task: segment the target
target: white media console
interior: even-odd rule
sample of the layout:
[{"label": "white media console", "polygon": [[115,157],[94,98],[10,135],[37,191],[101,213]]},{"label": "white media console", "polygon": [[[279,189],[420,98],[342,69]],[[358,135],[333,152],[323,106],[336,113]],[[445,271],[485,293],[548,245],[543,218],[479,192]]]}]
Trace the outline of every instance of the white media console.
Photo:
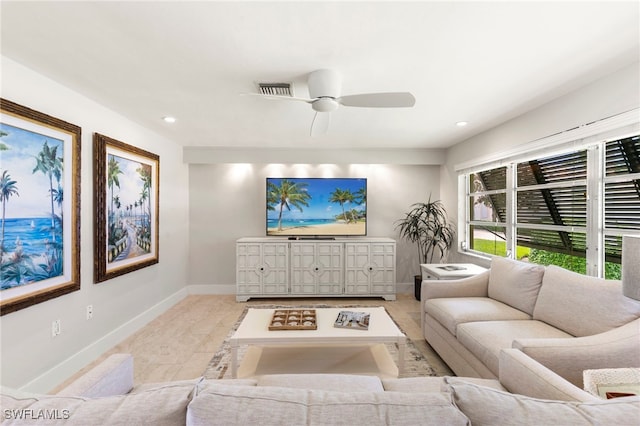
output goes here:
[{"label": "white media console", "polygon": [[314,296],[331,297],[382,297],[386,300],[396,300],[396,241],[390,238],[361,238],[309,239],[290,240],[280,237],[260,237],[256,238],[242,238],[236,241],[236,301],[246,301],[252,298],[279,297],[310,297]]}]

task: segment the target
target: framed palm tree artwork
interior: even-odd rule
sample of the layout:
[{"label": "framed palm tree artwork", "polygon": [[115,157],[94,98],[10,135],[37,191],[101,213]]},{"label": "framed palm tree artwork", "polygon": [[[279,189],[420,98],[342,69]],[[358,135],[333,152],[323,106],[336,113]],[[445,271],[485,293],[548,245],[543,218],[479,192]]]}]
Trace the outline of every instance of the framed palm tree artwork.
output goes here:
[{"label": "framed palm tree artwork", "polygon": [[141,149],[103,135],[95,133],[93,137],[94,161],[94,279],[97,283],[158,263],[159,259],[158,229],[159,221],[159,156]]},{"label": "framed palm tree artwork", "polygon": [[5,99],[0,100],[0,315],[4,315],[80,289],[80,178],[81,128],[77,126]]}]

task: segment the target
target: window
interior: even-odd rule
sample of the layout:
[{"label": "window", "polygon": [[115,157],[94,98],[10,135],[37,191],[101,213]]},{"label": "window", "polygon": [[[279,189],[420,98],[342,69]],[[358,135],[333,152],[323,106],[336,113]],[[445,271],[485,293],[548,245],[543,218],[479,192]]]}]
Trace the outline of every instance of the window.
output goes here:
[{"label": "window", "polygon": [[565,150],[549,155],[537,155],[527,158],[523,155],[509,159],[508,164],[484,170],[472,170],[463,174],[466,205],[461,236],[461,248],[465,251],[482,255],[505,256],[547,265],[553,264],[582,273],[616,279],[620,279],[621,244],[622,234],[640,234],[640,136],[636,134],[618,139],[569,144]]},{"label": "window", "polygon": [[604,231],[605,277],[612,278],[619,278],[619,265],[621,257],[622,235],[640,231],[640,137],[634,137],[605,143],[604,212]]},{"label": "window", "polygon": [[501,167],[496,169],[473,173],[469,175],[470,192],[468,196],[469,214],[469,229],[470,237],[468,247],[472,250],[493,255],[506,256],[506,167]]},{"label": "window", "polygon": [[587,182],[587,150],[580,150],[515,164],[517,169],[516,198],[516,225],[517,245],[531,249],[526,257],[534,263],[557,264],[582,273],[586,272]]}]

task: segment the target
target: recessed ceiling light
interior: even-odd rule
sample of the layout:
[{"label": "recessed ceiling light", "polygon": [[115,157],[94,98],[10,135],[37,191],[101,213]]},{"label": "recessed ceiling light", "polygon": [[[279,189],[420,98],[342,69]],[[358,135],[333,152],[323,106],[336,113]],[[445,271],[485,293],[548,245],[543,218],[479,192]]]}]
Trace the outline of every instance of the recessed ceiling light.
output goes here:
[{"label": "recessed ceiling light", "polygon": [[176,118],[171,116],[166,116],[162,118],[163,120],[164,121],[168,123],[174,123],[176,122]]},{"label": "recessed ceiling light", "polygon": [[456,126],[461,127],[463,127],[467,125],[469,123],[465,121],[460,121],[456,123]]}]

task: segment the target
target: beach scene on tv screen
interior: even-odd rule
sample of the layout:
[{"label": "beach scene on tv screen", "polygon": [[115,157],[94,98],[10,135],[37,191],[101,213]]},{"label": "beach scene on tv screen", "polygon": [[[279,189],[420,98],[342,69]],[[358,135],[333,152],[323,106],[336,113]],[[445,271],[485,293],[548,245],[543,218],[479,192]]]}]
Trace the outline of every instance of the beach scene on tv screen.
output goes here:
[{"label": "beach scene on tv screen", "polygon": [[267,178],[267,235],[295,236],[352,235],[366,235],[366,179],[352,178]]}]

